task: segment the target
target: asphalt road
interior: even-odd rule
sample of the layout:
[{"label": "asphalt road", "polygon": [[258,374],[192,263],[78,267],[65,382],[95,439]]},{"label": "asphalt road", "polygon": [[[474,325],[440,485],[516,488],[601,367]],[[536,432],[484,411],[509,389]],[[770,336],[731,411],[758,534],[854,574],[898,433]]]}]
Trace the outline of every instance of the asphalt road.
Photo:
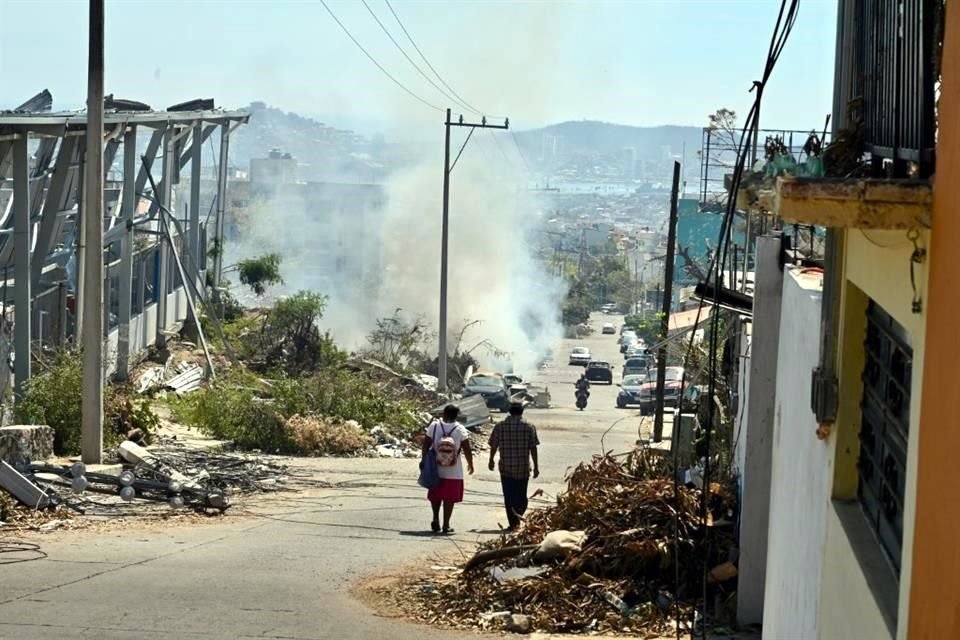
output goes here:
[{"label": "asphalt road", "polygon": [[[379,616],[348,594],[349,587],[362,577],[418,563],[429,565],[432,557],[456,553],[471,554],[474,543],[496,533],[504,519],[498,476],[486,469],[486,452],[482,452],[467,485],[466,501],[453,513],[456,535],[446,538],[426,534],[430,517],[423,490],[416,485],[416,460],[383,459],[314,459],[301,461],[320,478],[337,484],[335,488],[255,500],[213,523],[187,526],[148,525],[118,528],[102,532],[78,531],[35,536],[47,559],[0,566],[0,637],[21,640],[59,638],[137,639],[201,638],[336,639],[389,637],[393,640],[460,637],[464,634],[432,629]],[[575,344],[588,345],[594,354],[617,364],[616,380],[623,364],[614,337],[599,334],[601,322],[621,322],[618,316],[596,316],[597,335],[583,340],[565,340],[557,345],[555,365],[526,377],[549,386],[555,407],[528,411],[528,418],[538,426],[541,442],[541,479],[531,482],[531,489],[544,488],[547,499],[531,506],[547,504],[561,488],[565,471],[602,450],[628,451],[636,441],[640,424],[639,411],[615,409],[616,387],[593,386],[588,410],[579,413],[574,406],[573,384],[581,369],[567,366],[566,356]]]}]

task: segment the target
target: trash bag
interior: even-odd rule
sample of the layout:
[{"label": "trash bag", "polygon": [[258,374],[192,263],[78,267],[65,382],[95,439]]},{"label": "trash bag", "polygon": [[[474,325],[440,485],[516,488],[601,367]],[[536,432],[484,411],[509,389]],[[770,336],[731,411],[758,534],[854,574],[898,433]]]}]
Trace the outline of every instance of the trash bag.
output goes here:
[{"label": "trash bag", "polygon": [[418,484],[427,489],[431,489],[437,486],[440,480],[436,452],[431,446],[422,457],[420,464],[420,473],[418,479]]}]

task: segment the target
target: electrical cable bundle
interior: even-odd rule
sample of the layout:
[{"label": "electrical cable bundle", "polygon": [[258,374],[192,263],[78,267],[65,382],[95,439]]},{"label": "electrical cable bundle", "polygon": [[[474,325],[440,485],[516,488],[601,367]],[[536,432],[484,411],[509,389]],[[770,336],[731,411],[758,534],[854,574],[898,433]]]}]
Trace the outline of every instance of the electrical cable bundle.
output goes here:
[{"label": "electrical cable bundle", "polygon": [[[718,338],[720,325],[720,310],[719,293],[724,285],[725,278],[723,266],[726,262],[732,235],[730,231],[736,212],[737,197],[750,149],[758,142],[753,139],[758,125],[763,91],[794,27],[799,9],[799,0],[781,0],[781,5],[771,39],[761,81],[755,81],[751,89],[756,95],[743,127],[737,151],[737,156],[725,214],[721,226],[717,246],[708,273],[708,282],[712,275],[714,296],[711,305],[709,348],[709,375],[707,399],[710,405],[706,420],[704,440],[704,461],[701,517],[704,527],[704,542],[708,551],[704,555],[702,603],[700,630],[702,639],[707,639],[707,614],[710,530],[706,525],[709,512],[711,476],[712,441],[715,411],[713,400],[716,391]],[[679,525],[675,518],[674,542],[677,555],[675,586],[675,611],[677,638],[681,638],[681,620],[678,594],[679,584]],[[680,399],[684,397],[687,367],[694,345],[696,328],[691,334],[684,360],[684,374],[681,380]],[[679,448],[675,447],[674,461],[674,499],[679,500]],[[705,300],[701,297],[694,327],[699,326]],[[690,624],[691,638],[695,637],[697,626],[695,618]]]}]

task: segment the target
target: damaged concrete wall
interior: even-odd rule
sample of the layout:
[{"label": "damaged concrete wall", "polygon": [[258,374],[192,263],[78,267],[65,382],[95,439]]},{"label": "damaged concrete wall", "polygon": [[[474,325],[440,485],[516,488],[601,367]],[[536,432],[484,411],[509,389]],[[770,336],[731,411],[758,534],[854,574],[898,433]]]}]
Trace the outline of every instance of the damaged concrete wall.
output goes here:
[{"label": "damaged concrete wall", "polygon": [[757,244],[753,323],[749,326],[748,350],[740,360],[746,387],[740,418],[736,455],[742,495],[738,602],[737,618],[741,624],[755,624],[763,622],[765,578],[766,574],[773,446],[773,431],[784,275],[780,265],[781,241],[778,235],[758,237]]},{"label": "damaged concrete wall", "polygon": [[44,425],[14,425],[0,428],[0,459],[15,467],[34,462],[41,462],[53,456],[54,431],[51,427]]},{"label": "damaged concrete wall", "polygon": [[821,577],[833,467],[833,450],[816,437],[817,422],[810,406],[811,372],[817,363],[821,300],[822,277],[817,274],[802,274],[796,269],[784,275],[779,338],[771,477],[770,518],[763,621],[764,637],[819,639]]}]

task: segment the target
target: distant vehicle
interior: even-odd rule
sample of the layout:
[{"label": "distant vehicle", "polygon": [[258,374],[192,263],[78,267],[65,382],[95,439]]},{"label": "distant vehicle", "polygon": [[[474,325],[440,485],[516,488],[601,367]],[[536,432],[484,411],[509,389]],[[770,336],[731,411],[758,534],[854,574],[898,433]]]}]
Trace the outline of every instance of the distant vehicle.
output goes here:
[{"label": "distant vehicle", "polygon": [[652,356],[648,352],[645,346],[640,342],[638,342],[628,348],[628,349],[624,354],[624,358],[628,359],[636,357],[648,357]]},{"label": "distant vehicle", "polygon": [[505,374],[503,377],[505,382],[508,387],[511,396],[527,391],[527,385],[522,378],[522,377],[516,374]]},{"label": "distant vehicle", "polygon": [[[680,394],[680,389],[684,373],[684,367],[671,366],[666,368],[664,391],[664,406],[677,406]],[[639,402],[643,414],[648,415],[654,412],[656,403],[656,375],[652,374],[641,387]]]},{"label": "distant vehicle", "polygon": [[592,361],[587,364],[585,376],[590,382],[605,382],[608,384],[613,384],[613,368],[608,362],[602,361]]},{"label": "distant vehicle", "polygon": [[612,314],[616,312],[616,305],[613,303],[607,303],[601,307],[602,312],[606,314]]},{"label": "distant vehicle", "polygon": [[602,334],[616,334],[616,329],[612,323],[605,323],[602,328]]},{"label": "distant vehicle", "polygon": [[616,404],[617,408],[625,408],[631,404],[640,404],[641,398],[641,390],[642,386],[646,381],[646,375],[638,374],[625,376],[620,385],[621,389],[617,397]]},{"label": "distant vehicle", "polygon": [[575,347],[571,352],[569,358],[569,365],[575,365],[586,366],[592,358],[589,348],[583,347]]},{"label": "distant vehicle", "polygon": [[476,373],[469,378],[463,390],[463,396],[467,397],[480,394],[484,399],[488,408],[504,411],[509,410],[510,398],[509,388],[504,376],[494,373]]},{"label": "distant vehicle", "polygon": [[638,338],[634,335],[627,335],[621,337],[620,352],[625,353],[629,350],[634,347],[638,344]]},{"label": "distant vehicle", "polygon": [[621,331],[621,335],[618,340],[619,344],[623,344],[623,342],[629,339],[638,340],[636,332],[632,329],[628,329]]},{"label": "distant vehicle", "polygon": [[627,359],[624,364],[623,373],[624,378],[632,375],[639,374],[647,375],[651,364],[650,360],[645,357],[633,357]]}]

